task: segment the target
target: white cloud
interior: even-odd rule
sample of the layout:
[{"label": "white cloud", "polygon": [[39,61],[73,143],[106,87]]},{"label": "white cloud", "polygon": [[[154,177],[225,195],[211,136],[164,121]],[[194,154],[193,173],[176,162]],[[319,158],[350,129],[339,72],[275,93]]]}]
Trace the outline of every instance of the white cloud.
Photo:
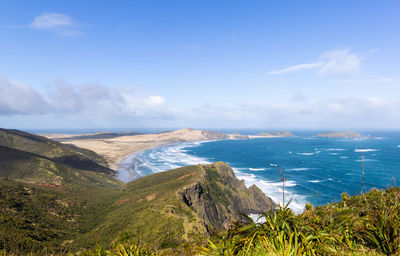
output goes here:
[{"label": "white cloud", "polygon": [[171,110],[165,106],[165,100],[162,96],[155,95],[140,97],[136,95],[130,89],[116,89],[96,84],[92,84],[76,86],[69,85],[62,81],[56,81],[45,93],[39,93],[38,91],[26,84],[14,82],[0,77],[0,115],[30,114],[28,115],[41,114],[51,114],[62,115],[66,114],[85,115],[94,118],[103,118],[116,116],[123,117],[139,117],[169,118]]},{"label": "white cloud", "polygon": [[273,71],[268,72],[268,74],[282,74],[291,72],[301,70],[307,69],[311,69],[315,68],[320,67],[325,64],[322,62],[317,62],[319,63],[302,64],[293,66],[279,70]]},{"label": "white cloud", "polygon": [[164,97],[157,95],[138,96],[132,88],[115,88],[92,84],[73,86],[61,81],[57,81],[50,86],[48,90],[41,93],[26,84],[8,80],[0,77],[0,122],[12,124],[3,120],[23,120],[29,120],[33,116],[49,117],[47,123],[43,123],[44,128],[47,124],[55,125],[60,120],[71,126],[80,126],[133,127],[140,124],[147,127],[164,125],[169,127],[186,126],[216,128],[238,127],[301,128],[364,128],[395,128],[400,126],[400,98],[396,97],[390,98],[332,97],[328,95],[321,97],[309,97],[301,92],[295,92],[292,98],[275,104],[270,103],[226,104],[215,105],[207,104],[192,108],[185,107],[173,108],[168,105]]},{"label": "white cloud", "polygon": [[76,24],[73,19],[69,16],[64,14],[56,13],[44,13],[34,18],[34,20],[28,26],[34,29],[47,29],[63,27],[67,27],[76,26]]},{"label": "white cloud", "polygon": [[309,69],[315,69],[319,68],[319,73],[324,76],[329,75],[340,75],[355,74],[359,72],[359,68],[362,58],[353,53],[350,53],[348,48],[343,50],[339,50],[329,51],[321,54],[319,62],[305,64],[301,64],[288,67],[280,70],[272,71],[268,72],[268,74],[273,75],[283,74],[291,72]]},{"label": "white cloud", "polygon": [[71,17],[67,15],[58,13],[44,13],[34,18],[34,19],[28,26],[28,27],[35,30],[41,30],[46,31],[60,37],[79,38],[84,34],[78,29],[78,23]]},{"label": "white cloud", "polygon": [[21,114],[41,114],[46,112],[48,108],[47,104],[41,95],[35,90],[30,87],[26,84],[12,81],[0,76],[0,115]]},{"label": "white cloud", "polygon": [[340,75],[347,74],[355,74],[359,72],[359,68],[361,60],[361,58],[355,54],[349,52],[349,48],[344,50],[339,50],[326,52],[321,55],[321,59],[325,61],[323,65],[320,70],[320,74],[325,75],[336,74]]}]

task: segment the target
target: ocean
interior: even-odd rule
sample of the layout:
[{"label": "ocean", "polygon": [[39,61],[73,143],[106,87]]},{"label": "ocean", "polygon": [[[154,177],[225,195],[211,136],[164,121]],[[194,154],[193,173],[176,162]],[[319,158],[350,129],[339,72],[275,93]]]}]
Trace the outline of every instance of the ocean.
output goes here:
[{"label": "ocean", "polygon": [[296,137],[278,138],[260,138],[245,140],[226,140],[188,143],[180,143],[137,153],[132,155],[123,161],[118,178],[123,181],[130,181],[139,177],[188,165],[211,163],[217,161],[223,161],[230,165],[239,179],[243,179],[248,186],[255,184],[277,203],[282,204],[282,185],[280,167],[285,175],[285,202],[290,201],[289,207],[300,213],[308,201],[315,206],[340,200],[342,191],[354,196],[361,192],[362,180],[362,169],[361,152],[363,153],[365,172],[364,192],[374,188],[380,189],[397,185],[397,179],[400,183],[400,132],[371,132],[374,138],[354,139],[322,138],[315,136],[318,132],[298,132]]}]

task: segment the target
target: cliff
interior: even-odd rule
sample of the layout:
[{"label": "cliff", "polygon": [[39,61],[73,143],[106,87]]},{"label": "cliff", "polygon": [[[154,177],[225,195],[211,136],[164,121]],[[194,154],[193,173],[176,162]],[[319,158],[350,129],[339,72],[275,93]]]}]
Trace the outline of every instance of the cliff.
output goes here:
[{"label": "cliff", "polygon": [[114,204],[112,212],[106,216],[104,221],[92,231],[88,233],[82,241],[87,241],[96,236],[103,238],[99,242],[107,245],[123,234],[133,241],[140,239],[144,243],[157,250],[191,244],[201,244],[215,231],[227,230],[234,221],[241,219],[242,215],[252,213],[259,214],[273,209],[273,201],[255,186],[247,188],[243,181],[238,180],[229,166],[222,162],[218,162],[213,164],[189,166],[155,174],[140,178],[127,184],[125,189],[118,202]]},{"label": "cliff", "polygon": [[210,227],[227,229],[235,221],[240,220],[243,214],[260,214],[271,210],[273,206],[272,200],[266,196],[258,187],[254,186],[247,188],[243,181],[238,180],[229,166],[222,162],[218,162],[213,164],[200,166],[203,172],[200,180],[188,186],[181,192],[182,198],[186,205],[195,211],[201,219],[205,220],[205,225],[208,230]]}]

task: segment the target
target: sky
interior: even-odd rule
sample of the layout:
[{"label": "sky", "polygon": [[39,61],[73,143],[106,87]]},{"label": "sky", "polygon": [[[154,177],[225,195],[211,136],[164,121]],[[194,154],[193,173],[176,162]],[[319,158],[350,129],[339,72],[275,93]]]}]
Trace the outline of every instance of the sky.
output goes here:
[{"label": "sky", "polygon": [[100,1],[62,0],[56,1],[6,0],[0,2],[0,127],[23,129],[100,129],[177,128],[189,127],[198,128],[319,129],[381,129],[400,130],[400,1],[310,1],[223,1],[204,0],[200,1],[132,1]]}]

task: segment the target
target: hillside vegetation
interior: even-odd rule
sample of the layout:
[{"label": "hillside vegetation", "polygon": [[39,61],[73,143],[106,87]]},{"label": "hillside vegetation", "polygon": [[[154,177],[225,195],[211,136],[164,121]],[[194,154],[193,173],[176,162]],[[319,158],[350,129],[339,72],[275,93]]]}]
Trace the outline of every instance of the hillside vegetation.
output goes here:
[{"label": "hillside vegetation", "polygon": [[29,183],[44,184],[60,186],[64,184],[78,184],[105,187],[119,187],[121,183],[113,178],[115,172],[107,167],[106,162],[104,158],[89,150],[83,149],[70,145],[65,145],[55,141],[39,136],[15,130],[0,129],[0,177],[21,181]]},{"label": "hillside vegetation", "polygon": [[[351,197],[344,193],[340,202],[314,207],[309,204],[301,215],[295,215],[287,205],[283,207],[277,206],[255,186],[247,188],[242,181],[238,180],[229,166],[222,162],[206,165],[197,165],[180,168],[144,177],[123,185],[112,177],[101,157],[92,152],[75,148],[37,136],[17,131],[1,130],[0,161],[0,251],[5,255],[147,255],[358,255],[400,255],[400,188],[395,187],[384,190],[372,190],[365,194]],[[261,214],[258,222],[244,216],[250,214]],[[66,163],[59,159],[68,159],[73,162]]]},{"label": "hillside vegetation", "polygon": [[10,253],[23,254],[33,253],[40,255],[47,253],[88,253],[97,246],[109,248],[118,243],[139,244],[165,255],[178,254],[191,255],[199,252],[211,234],[230,228],[231,224],[241,218],[241,214],[260,213],[273,209],[272,201],[255,186],[248,188],[236,178],[231,168],[222,162],[206,165],[197,165],[177,169],[144,177],[122,186],[108,173],[73,167],[77,163],[68,164],[58,161],[62,156],[70,159],[78,154],[84,160],[102,166],[91,160],[99,157],[92,152],[88,155],[84,152],[41,137],[13,131],[9,132],[3,130],[2,143],[0,147],[0,220],[0,250]]},{"label": "hillside vegetation", "polygon": [[344,193],[341,202],[315,207],[308,205],[303,214],[296,215],[287,207],[278,207],[276,211],[264,214],[261,223],[238,224],[226,233],[211,240],[203,252],[207,255],[399,255],[400,251],[400,188],[394,187],[384,191],[374,189],[363,195],[350,197]]}]

